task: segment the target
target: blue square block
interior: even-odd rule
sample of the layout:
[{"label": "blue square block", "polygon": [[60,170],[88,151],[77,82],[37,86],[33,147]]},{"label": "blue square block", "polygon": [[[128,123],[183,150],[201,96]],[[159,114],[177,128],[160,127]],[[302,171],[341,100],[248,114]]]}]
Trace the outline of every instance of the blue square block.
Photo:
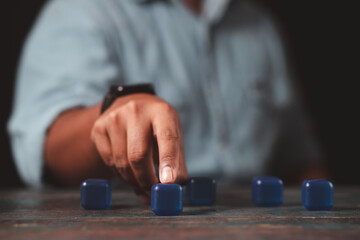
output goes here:
[{"label": "blue square block", "polygon": [[178,215],[182,212],[183,208],[183,190],[181,186],[177,184],[156,184],[152,186],[151,195],[151,206],[152,210],[156,215],[163,216],[173,216]]},{"label": "blue square block", "polygon": [[252,199],[253,201],[257,206],[268,207],[280,206],[282,204],[283,200],[283,185],[282,181],[278,178],[274,177],[256,177],[252,179]]},{"label": "blue square block", "polygon": [[315,179],[311,180],[304,180],[302,184],[302,203],[307,210],[330,210],[333,206],[333,184],[329,181],[321,179]]},{"label": "blue square block", "polygon": [[216,197],[216,180],[212,178],[204,177],[193,177],[195,178],[190,178],[187,183],[186,196],[187,194],[187,200],[190,204],[195,205],[210,205],[214,204]]},{"label": "blue square block", "polygon": [[110,183],[106,180],[100,179],[89,179],[84,181],[81,185],[80,189],[81,193],[81,206],[85,209],[89,210],[102,209],[109,209],[111,205],[112,199],[111,191],[111,187]]}]

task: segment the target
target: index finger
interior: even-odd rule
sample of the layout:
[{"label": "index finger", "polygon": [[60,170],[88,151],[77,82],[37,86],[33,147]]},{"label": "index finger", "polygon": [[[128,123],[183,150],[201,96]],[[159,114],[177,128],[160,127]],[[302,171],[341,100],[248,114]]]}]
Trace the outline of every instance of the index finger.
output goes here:
[{"label": "index finger", "polygon": [[174,109],[169,111],[165,111],[165,113],[157,115],[153,120],[153,131],[158,143],[159,163],[159,177],[161,183],[173,183],[175,182],[180,183],[185,181],[187,177],[187,173],[183,150],[182,135],[181,129],[180,120]]}]

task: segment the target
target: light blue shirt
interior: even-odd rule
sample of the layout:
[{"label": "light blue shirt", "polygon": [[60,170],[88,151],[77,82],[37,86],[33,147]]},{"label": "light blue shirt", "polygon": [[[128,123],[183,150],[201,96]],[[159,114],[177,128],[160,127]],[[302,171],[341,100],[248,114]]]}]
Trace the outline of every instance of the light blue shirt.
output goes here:
[{"label": "light blue shirt", "polygon": [[47,129],[61,112],[77,106],[91,106],[101,101],[111,84],[130,84],[150,82],[154,84],[157,94],[175,107],[181,116],[187,166],[190,175],[216,175],[230,178],[247,177],[264,172],[278,139],[285,139],[284,152],[291,152],[287,162],[308,161],[320,158],[318,152],[294,95],[287,71],[287,67],[281,42],[269,16],[260,8],[249,1],[231,1],[205,0],[202,14],[197,16],[184,6],[181,1],[87,0],[54,0],[47,3],[25,43],[17,77],[14,109],[8,125],[16,165],[23,180],[30,186],[41,186],[44,144]]}]

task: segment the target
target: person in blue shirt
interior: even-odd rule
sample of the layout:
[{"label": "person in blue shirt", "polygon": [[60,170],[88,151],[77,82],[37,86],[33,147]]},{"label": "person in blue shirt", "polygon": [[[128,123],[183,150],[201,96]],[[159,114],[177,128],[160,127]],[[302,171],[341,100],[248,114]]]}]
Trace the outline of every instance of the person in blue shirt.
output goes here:
[{"label": "person in blue shirt", "polygon": [[[286,145],[281,149],[289,171],[300,165],[316,165],[322,157],[304,116],[292,85],[281,40],[270,16],[262,9],[251,1],[186,0],[150,1],[120,0],[52,0],[46,4],[25,43],[17,77],[14,107],[8,126],[15,161],[21,177],[31,187],[42,187],[48,175],[57,183],[68,185],[78,184],[86,178],[103,178],[112,179],[118,176],[146,203],[149,199],[151,186],[156,182],[169,183],[183,183],[189,175],[210,175],[225,179],[245,178],[264,173],[279,139],[285,139]],[[155,86],[156,94],[136,93],[117,98],[104,113],[99,114],[103,99],[111,85],[125,86],[139,83],[150,83]],[[159,180],[156,174],[154,161],[159,163]]]}]

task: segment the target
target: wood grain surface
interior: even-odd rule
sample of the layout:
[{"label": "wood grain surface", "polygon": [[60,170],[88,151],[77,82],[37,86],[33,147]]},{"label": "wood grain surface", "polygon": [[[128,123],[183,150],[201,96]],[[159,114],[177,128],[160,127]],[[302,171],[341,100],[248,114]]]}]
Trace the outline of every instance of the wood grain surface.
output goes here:
[{"label": "wood grain surface", "polygon": [[185,204],[183,213],[179,216],[173,217],[163,217],[155,216],[149,206],[143,205],[130,191],[113,188],[113,201],[111,210],[85,210],[80,207],[80,193],[78,189],[68,190],[51,190],[43,191],[17,190],[0,192],[0,239],[38,239],[78,239],[188,239],[303,239],[360,239],[360,187],[335,187],[334,208],[330,211],[307,211],[301,204],[301,188],[285,188],[284,193],[284,203],[281,207],[271,208],[262,208],[256,207],[252,204],[250,190],[242,187],[227,189],[218,189],[217,200],[215,206],[195,207]]}]

